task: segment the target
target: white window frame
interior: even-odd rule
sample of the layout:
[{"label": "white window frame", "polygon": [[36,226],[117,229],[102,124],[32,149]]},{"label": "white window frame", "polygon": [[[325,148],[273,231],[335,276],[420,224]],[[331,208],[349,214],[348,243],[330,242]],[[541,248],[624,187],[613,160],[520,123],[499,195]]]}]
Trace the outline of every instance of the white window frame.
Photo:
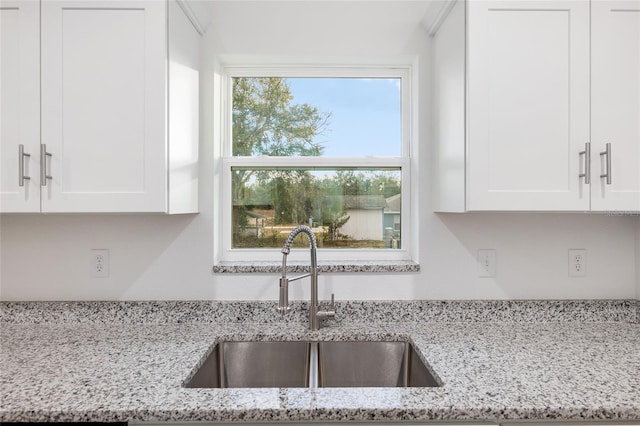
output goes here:
[{"label": "white window frame", "polygon": [[[260,262],[281,261],[280,249],[233,249],[230,229],[232,221],[231,176],[231,167],[346,167],[375,168],[396,167],[401,169],[402,188],[401,205],[401,249],[318,249],[318,261],[417,261],[417,243],[419,232],[419,224],[417,218],[418,201],[417,184],[417,119],[417,84],[415,60],[404,58],[400,61],[373,65],[366,61],[359,65],[343,64],[308,63],[298,57],[294,63],[269,63],[263,59],[257,63],[244,61],[219,63],[216,83],[217,93],[216,104],[218,112],[214,125],[218,123],[214,151],[216,190],[214,217],[214,263],[254,261]],[[372,156],[352,157],[244,157],[232,155],[232,77],[281,77],[285,78],[308,77],[401,78],[402,144],[401,157],[376,157]],[[308,249],[294,249],[288,257],[293,261],[308,261]]]}]

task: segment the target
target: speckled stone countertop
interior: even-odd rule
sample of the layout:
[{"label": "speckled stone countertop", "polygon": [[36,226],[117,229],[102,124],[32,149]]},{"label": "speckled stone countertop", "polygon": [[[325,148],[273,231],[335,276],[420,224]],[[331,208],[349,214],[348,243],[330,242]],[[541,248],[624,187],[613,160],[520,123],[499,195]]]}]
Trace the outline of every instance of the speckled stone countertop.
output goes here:
[{"label": "speckled stone countertop", "polygon": [[[337,307],[342,319],[317,332],[307,331],[303,304],[297,304],[285,322],[270,313],[274,303],[149,302],[0,303],[0,421],[255,421],[436,420],[485,421],[565,419],[570,420],[640,420],[640,333],[637,301],[567,302],[341,302]],[[217,341],[228,340],[410,340],[444,386],[436,388],[190,389],[181,387]]]},{"label": "speckled stone countertop", "polygon": [[[355,272],[378,273],[383,272],[394,273],[419,272],[420,268],[419,264],[413,261],[391,260],[393,261],[323,261],[318,267],[318,273],[334,273]],[[248,273],[267,273],[269,274],[280,273],[282,265],[281,261],[237,261],[233,262],[221,262],[213,266],[213,273],[220,273],[245,274]],[[289,261],[287,267],[287,272],[294,273],[308,272],[310,268],[309,262]]]}]

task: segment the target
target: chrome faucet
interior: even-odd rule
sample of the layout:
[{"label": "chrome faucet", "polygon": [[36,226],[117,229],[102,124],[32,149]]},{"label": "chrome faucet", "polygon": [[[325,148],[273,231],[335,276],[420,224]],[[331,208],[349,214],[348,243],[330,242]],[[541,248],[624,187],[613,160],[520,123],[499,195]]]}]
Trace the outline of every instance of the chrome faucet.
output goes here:
[{"label": "chrome faucet", "polygon": [[[279,304],[277,310],[283,315],[290,310],[288,298],[288,288],[289,282],[298,280],[307,277],[311,277],[311,299],[309,309],[309,326],[310,330],[318,330],[320,327],[320,321],[324,319],[335,319],[335,313],[334,295],[332,293],[330,309],[325,311],[319,310],[318,293],[318,282],[317,255],[317,245],[315,237],[310,227],[306,226],[298,226],[291,231],[281,251],[283,253],[282,268],[280,282]],[[303,233],[307,235],[310,245],[310,252],[311,272],[291,278],[288,278],[286,274],[286,263],[287,257],[290,252],[290,248],[295,238],[299,233]]]}]

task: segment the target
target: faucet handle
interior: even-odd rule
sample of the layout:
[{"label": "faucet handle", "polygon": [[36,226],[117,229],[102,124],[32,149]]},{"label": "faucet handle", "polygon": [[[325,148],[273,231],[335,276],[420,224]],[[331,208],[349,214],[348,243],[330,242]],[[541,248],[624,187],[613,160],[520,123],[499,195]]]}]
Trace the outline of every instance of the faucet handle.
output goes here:
[{"label": "faucet handle", "polygon": [[335,298],[333,292],[331,298],[331,303],[328,309],[329,310],[321,310],[316,313],[317,318],[321,320],[331,319],[335,319]]}]

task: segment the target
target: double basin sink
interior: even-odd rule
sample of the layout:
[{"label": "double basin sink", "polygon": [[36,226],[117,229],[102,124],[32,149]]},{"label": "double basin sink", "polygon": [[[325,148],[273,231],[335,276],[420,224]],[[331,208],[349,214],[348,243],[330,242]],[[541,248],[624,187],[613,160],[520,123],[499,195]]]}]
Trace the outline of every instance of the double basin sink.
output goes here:
[{"label": "double basin sink", "polygon": [[440,385],[422,361],[411,343],[395,341],[323,341],[319,342],[311,341],[253,341],[249,342],[222,342],[217,344],[202,365],[184,386],[188,388],[249,388],[272,387],[279,388],[298,387],[435,387]]}]

